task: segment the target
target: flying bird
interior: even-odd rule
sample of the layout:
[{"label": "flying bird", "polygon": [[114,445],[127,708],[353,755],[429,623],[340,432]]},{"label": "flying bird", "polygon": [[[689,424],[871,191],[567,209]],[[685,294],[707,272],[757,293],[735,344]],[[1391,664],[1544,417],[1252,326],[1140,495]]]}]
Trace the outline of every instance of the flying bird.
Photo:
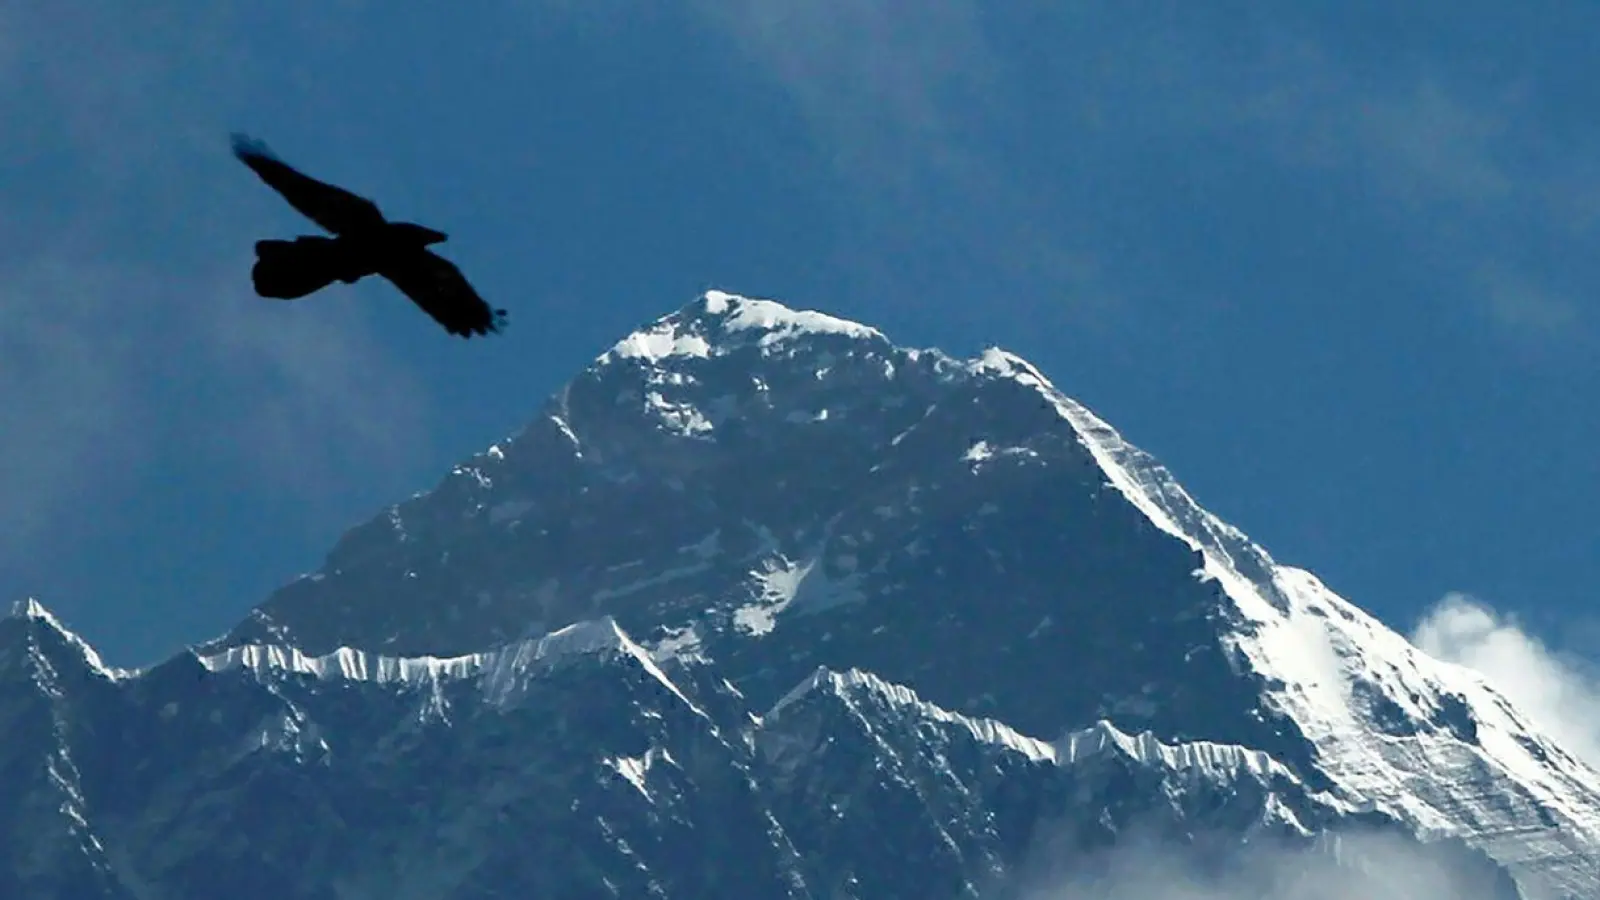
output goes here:
[{"label": "flying bird", "polygon": [[295,209],[334,236],[299,236],[292,240],[266,239],[255,242],[256,261],[252,269],[252,282],[259,297],[289,300],[303,298],[337,281],[352,284],[372,274],[388,280],[450,333],[466,338],[500,331],[506,323],[506,310],[493,308],[481,298],[455,265],[427,248],[448,239],[446,234],[419,224],[386,220],[374,201],[303,174],[279,159],[265,144],[244,134],[232,134],[233,154]]}]

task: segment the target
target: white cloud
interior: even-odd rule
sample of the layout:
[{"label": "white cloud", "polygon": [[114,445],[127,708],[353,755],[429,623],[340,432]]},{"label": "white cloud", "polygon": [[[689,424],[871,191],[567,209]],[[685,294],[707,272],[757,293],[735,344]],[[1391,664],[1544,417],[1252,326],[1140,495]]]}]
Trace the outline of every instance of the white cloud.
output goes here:
[{"label": "white cloud", "polygon": [[340,472],[362,471],[367,475],[390,476],[414,461],[425,443],[426,391],[412,373],[375,340],[350,304],[364,301],[377,292],[366,285],[368,297],[347,297],[361,289],[336,285],[316,300],[300,304],[259,299],[238,283],[241,273],[235,273],[233,288],[206,292],[207,314],[196,319],[196,338],[212,371],[223,380],[226,393],[216,398],[227,432],[220,442],[247,466],[309,496],[335,479]]},{"label": "white cloud", "polygon": [[1572,753],[1600,769],[1600,680],[1585,662],[1553,650],[1537,637],[1523,629],[1515,620],[1499,615],[1489,606],[1464,594],[1448,594],[1420,620],[1411,641],[1429,655],[1477,670],[1541,729]]},{"label": "white cloud", "polygon": [[1179,146],[1200,136],[1234,141],[1258,158],[1262,167],[1339,181],[1351,205],[1369,210],[1420,258],[1433,263],[1439,285],[1499,333],[1532,346],[1593,337],[1588,311],[1549,283],[1550,260],[1566,248],[1582,259],[1600,215],[1600,169],[1594,162],[1600,133],[1585,125],[1566,125],[1550,111],[1555,105],[1525,78],[1487,81],[1438,48],[1422,47],[1387,64],[1358,64],[1342,56],[1325,36],[1266,19],[1243,32],[1174,34],[1161,27],[1108,37],[1120,62],[1112,86],[1096,89],[1139,108],[1137,120],[1151,139]]},{"label": "white cloud", "polygon": [[349,304],[320,301],[315,309],[261,300],[249,293],[247,271],[173,273],[81,255],[69,248],[63,254],[0,265],[0,443],[0,563],[27,557],[40,540],[88,500],[142,478],[141,468],[156,455],[222,461],[248,480],[313,501],[342,471],[386,475],[414,460],[425,413],[425,394],[403,366],[382,352]]},{"label": "white cloud", "polygon": [[[6,554],[27,552],[29,542],[47,529],[70,501],[94,492],[98,484],[119,467],[134,467],[145,447],[135,427],[134,388],[125,371],[135,362],[121,325],[126,318],[113,308],[100,309],[93,299],[113,294],[105,274],[55,261],[41,261],[26,267],[0,267],[0,436],[0,497],[0,545]],[[126,290],[117,293],[135,303]]]},{"label": "white cloud", "polygon": [[[864,219],[876,207],[888,224],[865,239],[881,257],[906,256],[904,236],[929,220],[961,235],[951,245],[1011,285],[994,287],[1012,296],[1048,293],[1103,305],[1135,282],[1102,265],[1109,254],[1094,241],[1095,223],[1074,217],[1076,166],[1125,165],[1117,151],[1193,147],[1202,155],[1218,140],[1235,142],[1267,167],[1347,180],[1350,199],[1393,227],[1418,258],[1436,262],[1440,291],[1457,295],[1486,326],[1531,346],[1586,337],[1594,328],[1587,311],[1551,284],[1537,248],[1569,247],[1582,254],[1600,207],[1600,172],[1592,161],[1600,133],[1552,122],[1533,82],[1512,77],[1489,83],[1443,50],[1422,46],[1383,65],[1347,58],[1332,37],[1275,14],[1234,22],[1203,16],[1128,17],[1111,7],[1074,3],[1032,14],[1039,33],[1051,34],[1057,46],[1049,64],[1000,44],[994,19],[1010,19],[969,0],[932,0],[908,18],[885,0],[698,0],[692,5],[787,93],[861,195],[852,202]],[[1018,171],[1017,146],[1062,160],[1063,173]],[[1023,115],[1019,98],[1039,95],[1043,82],[1058,99]]]},{"label": "white cloud", "polygon": [[1573,298],[1554,290],[1525,274],[1487,265],[1480,274],[1479,281],[1491,315],[1514,336],[1543,340],[1566,337],[1581,337],[1582,309]]},{"label": "white cloud", "polygon": [[1436,70],[1398,69],[1360,77],[1314,42],[1278,33],[1266,40],[1255,85],[1200,108],[1212,110],[1211,127],[1246,126],[1282,163],[1319,169],[1344,168],[1358,175],[1388,200],[1402,202],[1416,211],[1430,204],[1444,203],[1483,212],[1495,203],[1513,201],[1522,185],[1507,169],[1498,152],[1516,136],[1510,125],[1518,94],[1485,97],[1453,89]]},{"label": "white cloud", "polygon": [[961,130],[989,95],[995,76],[995,57],[980,26],[980,5],[969,0],[932,0],[918,5],[916,16],[907,16],[897,2],[870,0],[698,0],[696,9],[727,32],[744,55],[764,66],[788,90],[801,111],[835,148],[839,163],[856,174],[891,178],[907,170],[972,164],[961,151]]},{"label": "white cloud", "polygon": [[1359,76],[1311,42],[1279,37],[1267,57],[1262,89],[1241,95],[1219,122],[1246,124],[1274,158],[1285,165],[1352,175],[1369,194],[1364,198],[1406,213],[1404,218],[1389,217],[1418,251],[1445,263],[1440,273],[1455,280],[1454,291],[1472,303],[1487,322],[1514,339],[1545,342],[1587,337],[1590,325],[1581,306],[1551,287],[1516,254],[1530,247],[1578,246],[1593,224],[1600,181],[1592,161],[1596,136],[1588,130],[1556,137],[1548,123],[1530,112],[1529,87],[1514,80],[1489,88],[1464,86],[1444,61]]},{"label": "white cloud", "polygon": [[228,158],[224,108],[236,103],[250,69],[227,4],[220,4],[173,27],[164,17],[130,8],[90,17],[10,5],[0,13],[0,113],[17,128],[0,149],[0,161],[26,174],[0,185],[0,206],[28,213],[0,221],[0,529],[0,572],[59,541],[86,501],[143,482],[150,461],[181,459],[236,472],[240,481],[313,504],[353,471],[370,481],[393,476],[428,455],[427,396],[404,362],[375,340],[363,317],[370,289],[337,287],[299,306],[262,300],[249,290],[250,240],[271,234],[272,222],[241,223],[234,195],[270,209],[252,175]]},{"label": "white cloud", "polygon": [[1011,304],[1070,310],[1079,324],[1095,325],[1096,314],[1121,303],[1121,294],[1107,283],[1100,259],[1076,230],[1058,228],[1050,221],[1060,213],[1021,172],[1003,134],[1028,123],[1016,104],[1027,81],[989,34],[991,9],[974,0],[926,0],[910,15],[894,0],[694,0],[690,7],[786,95],[843,183],[848,233],[840,235],[840,258],[859,292],[911,297],[924,288],[917,259],[936,259],[964,273],[938,283],[943,290],[982,289],[1009,296]]},{"label": "white cloud", "polygon": [[[1402,897],[1408,900],[1503,900],[1510,888],[1509,879],[1499,882],[1484,877],[1490,864],[1483,859],[1483,868],[1461,865],[1462,858],[1437,852],[1392,833],[1364,830],[1340,835],[1336,852],[1330,847],[1275,845],[1259,837],[1246,847],[1232,834],[1197,834],[1195,846],[1183,847],[1148,838],[1137,831],[1119,836],[1114,846],[1100,850],[1035,851],[1024,877],[1023,900],[1320,900],[1366,900],[1377,897]],[[1227,860],[1212,847],[1239,851]]]}]

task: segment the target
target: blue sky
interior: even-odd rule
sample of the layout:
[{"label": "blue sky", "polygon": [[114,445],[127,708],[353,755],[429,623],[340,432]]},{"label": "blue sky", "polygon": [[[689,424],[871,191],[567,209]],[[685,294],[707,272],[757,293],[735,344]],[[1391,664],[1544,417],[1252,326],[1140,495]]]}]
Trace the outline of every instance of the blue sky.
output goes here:
[{"label": "blue sky", "polygon": [[[439,479],[452,463],[522,425],[548,393],[626,331],[714,286],[870,322],[902,343],[972,353],[992,342],[1020,353],[1170,466],[1201,502],[1396,627],[1464,660],[1507,632],[1537,650],[1589,655],[1600,557],[1592,510],[1600,506],[1600,370],[1595,241],[1600,235],[1600,91],[1585,38],[1600,29],[1600,7],[1476,3],[1023,2],[844,0],[689,0],[673,3],[484,0],[470,4],[146,2],[0,6],[0,534],[0,594],[38,597],[121,665],[144,664],[225,629],[274,587],[314,567],[342,530]],[[254,299],[247,283],[252,240],[309,228],[226,152],[230,129],[256,133],[292,162],[452,235],[444,249],[512,319],[512,331],[494,341],[455,341],[381,284],[362,284],[292,308]]]}]

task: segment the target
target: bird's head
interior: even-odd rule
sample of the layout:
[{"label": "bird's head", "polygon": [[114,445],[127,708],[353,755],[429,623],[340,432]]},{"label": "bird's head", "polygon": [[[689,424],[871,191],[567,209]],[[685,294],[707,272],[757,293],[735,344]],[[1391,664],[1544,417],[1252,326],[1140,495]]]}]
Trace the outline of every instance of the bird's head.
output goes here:
[{"label": "bird's head", "polygon": [[404,240],[421,247],[446,241],[448,237],[445,233],[413,223],[403,222],[391,225],[392,231]]}]

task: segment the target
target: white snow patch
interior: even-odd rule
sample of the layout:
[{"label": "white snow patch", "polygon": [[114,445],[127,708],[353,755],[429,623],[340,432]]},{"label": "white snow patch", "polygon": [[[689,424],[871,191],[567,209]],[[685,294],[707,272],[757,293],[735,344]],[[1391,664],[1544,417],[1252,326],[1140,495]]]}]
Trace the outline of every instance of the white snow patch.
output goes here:
[{"label": "white snow patch", "polygon": [[1054,624],[1051,616],[1047,614],[1041,618],[1041,619],[1029,633],[1027,639],[1035,639],[1050,629]]},{"label": "white snow patch", "polygon": [[[857,338],[883,338],[876,329],[815,311],[791,309],[773,301],[748,298],[719,291],[709,291],[700,299],[704,313],[717,319],[723,332],[732,335],[757,331],[756,345],[764,349],[807,335],[839,334]],[[688,308],[663,318],[619,341],[598,359],[601,365],[616,359],[632,359],[654,364],[675,359],[701,359],[724,354],[732,349],[706,337],[706,323]]]},{"label": "white snow patch", "polygon": [[670,659],[704,659],[701,653],[702,640],[695,625],[664,629],[667,634],[650,648],[653,658],[659,661]]},{"label": "white snow patch", "polygon": [[984,440],[980,440],[969,447],[962,456],[963,460],[973,464],[974,472],[984,463],[998,456],[1017,456],[1037,458],[1039,454],[1031,448],[1023,447],[996,447]]},{"label": "white snow patch", "polygon": [[[480,487],[487,489],[493,486],[492,479],[475,466],[457,465],[452,468],[452,475],[463,475],[473,478]],[[397,529],[399,529],[399,520],[397,511],[394,518]]]},{"label": "white snow patch", "polygon": [[[398,505],[392,505],[387,510],[386,517],[392,531],[398,540],[403,543],[409,541],[410,537],[406,530]],[[459,466],[454,469],[455,474],[459,474],[461,470]]]},{"label": "white snow patch", "polygon": [[674,323],[662,320],[649,329],[635,332],[617,343],[610,352],[621,358],[639,359],[653,363],[672,357],[692,357],[703,358],[710,355],[711,347],[704,337],[694,334],[681,334]]},{"label": "white snow patch", "polygon": [[650,391],[646,397],[646,404],[656,415],[659,420],[668,425],[670,430],[686,436],[692,436],[712,431],[714,426],[708,418],[691,404],[668,400],[660,392]]},{"label": "white snow patch", "polygon": [[797,614],[813,613],[865,599],[858,587],[859,573],[852,573],[838,580],[830,579],[821,565],[819,555],[793,563],[782,556],[767,561],[763,569],[751,572],[757,596],[754,602],[735,610],[733,617],[736,627],[753,636],[769,634],[775,627],[779,614],[793,606]]},{"label": "white snow patch", "polygon": [[[551,415],[550,419],[557,427],[560,432],[571,442],[577,455],[581,458],[581,442],[566,419],[559,415]],[[503,457],[498,447],[491,447],[491,455],[498,459]]]},{"label": "white snow patch", "polygon": [[616,772],[635,787],[648,801],[655,802],[647,787],[647,775],[657,761],[673,762],[665,750],[652,747],[639,757],[617,757],[605,759],[603,763]]},{"label": "white snow patch", "polygon": [[747,298],[719,291],[708,291],[704,297],[707,313],[724,316],[723,325],[729,331],[761,330],[766,332],[759,340],[759,345],[765,347],[808,334],[840,334],[857,338],[883,338],[881,332],[871,327],[815,311],[793,309],[769,300]]}]

